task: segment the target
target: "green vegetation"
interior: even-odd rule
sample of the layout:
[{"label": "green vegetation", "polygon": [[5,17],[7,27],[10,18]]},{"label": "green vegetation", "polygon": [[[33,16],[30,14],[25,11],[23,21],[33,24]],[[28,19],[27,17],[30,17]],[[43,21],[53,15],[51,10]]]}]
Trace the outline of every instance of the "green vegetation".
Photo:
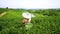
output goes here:
[{"label": "green vegetation", "polygon": [[[20,9],[12,9],[0,8],[0,14],[6,11],[7,12],[4,16],[0,17],[0,34],[60,34],[60,10],[58,9],[46,9],[42,10],[42,9],[37,10],[33,10],[29,9],[30,10]],[[29,12],[35,14],[37,16],[34,18],[32,18],[31,24],[32,22],[33,26],[31,29],[27,30],[25,28],[22,23],[23,18],[22,15],[23,12]]]}]

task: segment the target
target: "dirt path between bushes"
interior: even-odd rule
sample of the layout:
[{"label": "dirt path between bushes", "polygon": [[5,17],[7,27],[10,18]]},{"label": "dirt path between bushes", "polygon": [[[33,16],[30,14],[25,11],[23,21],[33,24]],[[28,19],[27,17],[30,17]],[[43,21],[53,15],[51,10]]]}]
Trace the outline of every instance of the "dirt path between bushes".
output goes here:
[{"label": "dirt path between bushes", "polygon": [[4,16],[6,13],[7,12],[4,12],[0,14],[0,17]]}]

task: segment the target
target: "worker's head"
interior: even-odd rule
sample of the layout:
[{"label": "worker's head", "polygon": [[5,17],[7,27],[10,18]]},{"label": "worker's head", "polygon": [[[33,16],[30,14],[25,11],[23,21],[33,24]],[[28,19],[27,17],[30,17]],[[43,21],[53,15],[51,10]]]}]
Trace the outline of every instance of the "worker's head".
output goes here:
[{"label": "worker's head", "polygon": [[24,17],[23,23],[28,23],[29,21],[29,19],[25,18]]},{"label": "worker's head", "polygon": [[22,13],[23,18],[24,16],[24,21],[27,22],[31,22],[31,18],[36,16],[34,16],[34,15],[28,12],[24,12],[26,13]]}]

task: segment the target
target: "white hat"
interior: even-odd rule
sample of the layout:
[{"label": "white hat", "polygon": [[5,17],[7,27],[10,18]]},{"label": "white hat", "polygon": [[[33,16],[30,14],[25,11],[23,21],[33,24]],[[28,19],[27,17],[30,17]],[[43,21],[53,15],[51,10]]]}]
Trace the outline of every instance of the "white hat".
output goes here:
[{"label": "white hat", "polygon": [[23,13],[22,12],[22,16],[25,18],[29,18],[27,19],[31,18],[31,14],[27,12]]},{"label": "white hat", "polygon": [[28,12],[24,12],[23,14],[22,12],[22,16],[25,18],[29,19],[29,21],[31,21],[31,17],[36,17],[34,15]]}]

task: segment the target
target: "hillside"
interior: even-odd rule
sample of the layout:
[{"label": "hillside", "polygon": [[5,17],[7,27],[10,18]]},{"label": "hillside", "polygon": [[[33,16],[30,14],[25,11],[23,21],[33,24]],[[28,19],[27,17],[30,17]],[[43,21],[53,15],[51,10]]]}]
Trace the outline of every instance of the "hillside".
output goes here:
[{"label": "hillside", "polygon": [[[0,14],[4,13],[2,12],[7,12],[6,13],[4,16],[0,17],[0,34],[60,34],[60,10],[53,9],[41,10],[32,10],[18,9],[5,9],[5,10],[0,8],[1,12],[0,10]],[[35,14],[37,16],[34,18],[32,18],[31,22],[33,25],[33,26],[30,30],[26,30],[25,27],[24,28],[22,22],[23,18],[22,13],[24,12],[29,12]],[[3,11],[3,10],[4,10],[5,11]]]}]

